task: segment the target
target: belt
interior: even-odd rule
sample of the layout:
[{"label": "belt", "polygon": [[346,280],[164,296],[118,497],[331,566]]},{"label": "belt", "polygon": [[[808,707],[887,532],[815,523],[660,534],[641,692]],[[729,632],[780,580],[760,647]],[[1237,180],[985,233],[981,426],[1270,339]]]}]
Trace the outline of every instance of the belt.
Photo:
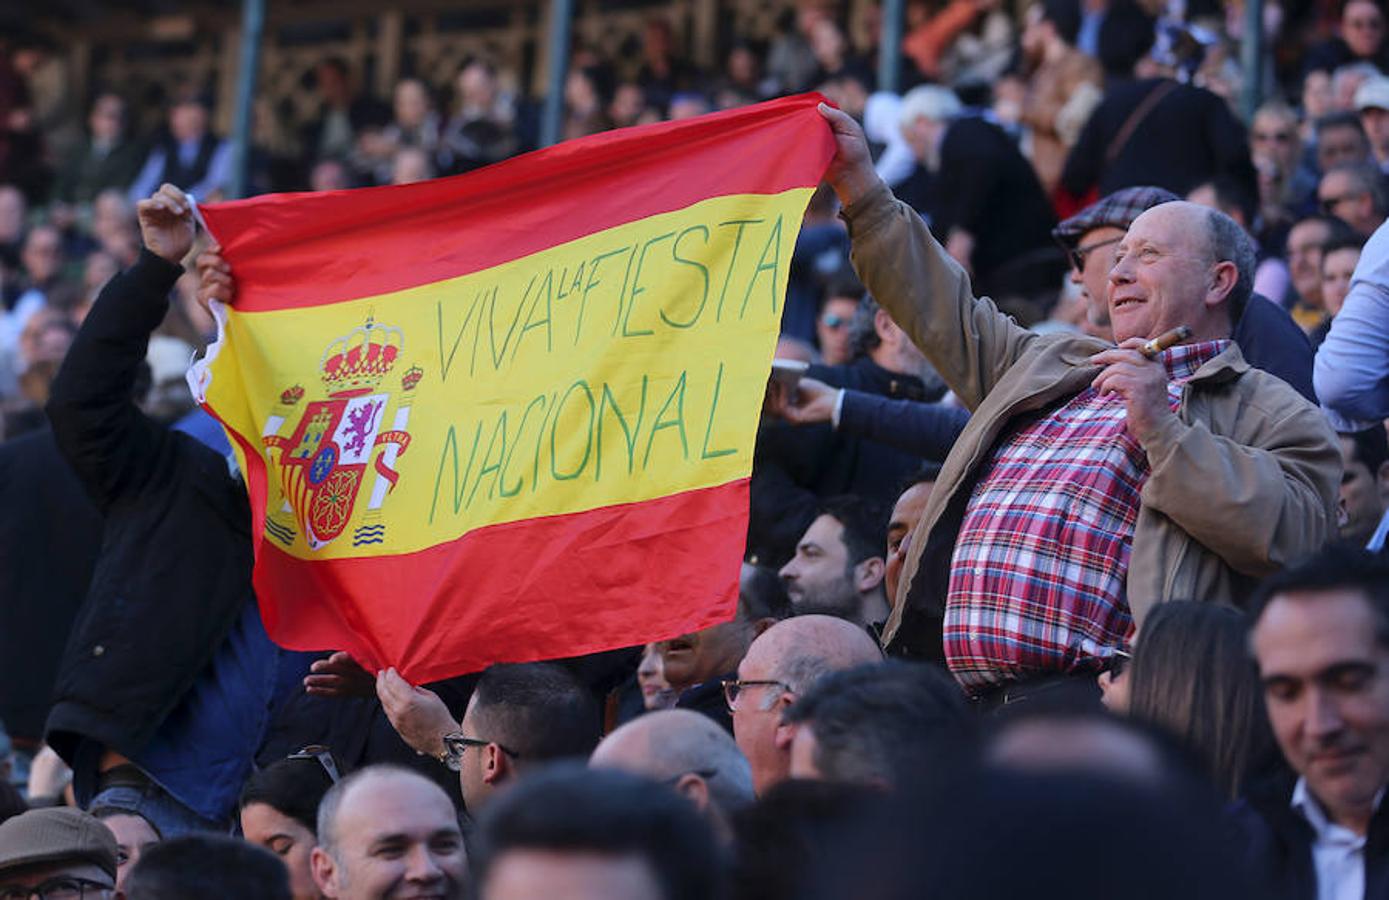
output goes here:
[{"label": "belt", "polygon": [[985,711],[995,711],[1016,704],[1062,693],[1086,694],[1087,698],[1097,702],[1100,696],[1095,674],[1090,672],[1076,672],[1045,675],[1010,682],[988,688],[971,698]]}]

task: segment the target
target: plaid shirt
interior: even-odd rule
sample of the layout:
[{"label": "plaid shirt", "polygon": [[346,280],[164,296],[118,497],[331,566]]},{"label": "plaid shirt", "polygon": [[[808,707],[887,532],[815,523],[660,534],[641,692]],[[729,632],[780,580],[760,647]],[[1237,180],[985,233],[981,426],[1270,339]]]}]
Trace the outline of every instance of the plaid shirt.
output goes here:
[{"label": "plaid shirt", "polygon": [[[1125,581],[1142,486],[1150,470],[1145,451],[1125,428],[1126,406],[1118,395],[1103,397],[1092,387],[1026,423],[996,446],[969,499],[953,555],[944,622],[944,650],[950,669],[965,688],[974,692],[1033,676],[1099,669],[1104,658],[1126,643],[1134,627],[1125,596]],[[1169,376],[1168,395],[1174,411],[1180,402],[1181,386],[1201,365],[1228,347],[1228,340],[1177,346],[1160,355]]]}]

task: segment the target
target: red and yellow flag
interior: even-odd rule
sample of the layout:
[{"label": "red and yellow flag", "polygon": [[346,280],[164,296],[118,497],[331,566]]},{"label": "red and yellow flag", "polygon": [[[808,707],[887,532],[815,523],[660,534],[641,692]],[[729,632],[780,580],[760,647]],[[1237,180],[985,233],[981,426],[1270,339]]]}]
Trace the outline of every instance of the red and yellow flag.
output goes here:
[{"label": "red and yellow flag", "polygon": [[476,670],[489,664],[577,655],[669,637],[730,619],[735,608],[755,432],[801,216],[834,150],[829,131],[809,94],[685,121],[624,130],[577,140],[463,176],[410,185],[318,194],[277,195],[207,206],[202,213],[238,279],[234,307],[217,309],[219,340],[189,375],[198,399],[227,427],[247,480],[256,546],[254,582],[266,628],[278,644],[299,650],[345,649],[370,668],[394,665],[416,683]]}]

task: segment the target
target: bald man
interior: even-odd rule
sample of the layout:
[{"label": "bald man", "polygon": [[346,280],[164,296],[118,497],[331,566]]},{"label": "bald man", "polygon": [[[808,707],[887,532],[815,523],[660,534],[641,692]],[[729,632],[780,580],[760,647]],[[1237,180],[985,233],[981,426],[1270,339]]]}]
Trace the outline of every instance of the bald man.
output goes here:
[{"label": "bald man", "polygon": [[768,629],[753,642],[738,669],[738,679],[727,686],[726,694],[732,714],[735,740],[751,766],[754,789],[759,796],[789,776],[791,745],[795,727],[782,721],[782,713],[827,673],[882,660],[882,652],[865,630],[835,616],[805,615],[782,621]]},{"label": "bald man", "polygon": [[318,809],[317,845],[310,854],[313,876],[323,896],[332,900],[385,900],[400,897],[436,897],[445,900],[462,900],[465,885],[467,858],[455,809],[442,788],[412,770],[384,765],[364,768],[334,785],[324,797]]},{"label": "bald man", "polygon": [[688,798],[710,823],[721,840],[732,841],[731,815],[754,801],[751,767],[730,734],[707,716],[689,710],[676,709],[648,713],[613,731],[596,748],[590,760],[590,767],[619,769],[670,785],[679,793]]},{"label": "bald man", "polygon": [[1226,214],[1185,202],[1162,203],[1136,217],[1116,243],[1105,293],[1115,345],[1078,334],[1039,335],[1019,326],[990,300],[973,296],[968,276],[876,175],[862,131],[851,117],[822,104],[837,147],[826,176],[842,202],[851,238],[853,263],[865,286],[913,340],[973,415],[953,447],[907,551],[884,645],[946,663],[961,685],[985,704],[1002,705],[1070,678],[1087,685],[1129,641],[1148,609],[1178,598],[1240,604],[1257,581],[1332,537],[1340,472],[1339,448],[1323,414],[1281,380],[1251,367],[1232,338],[1232,324],[1251,299],[1255,254],[1249,237]]}]

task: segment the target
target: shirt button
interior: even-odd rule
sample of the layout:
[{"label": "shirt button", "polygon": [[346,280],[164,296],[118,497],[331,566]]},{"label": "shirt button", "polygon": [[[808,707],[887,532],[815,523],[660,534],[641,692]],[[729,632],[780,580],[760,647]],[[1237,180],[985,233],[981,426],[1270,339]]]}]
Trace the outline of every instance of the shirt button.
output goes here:
[{"label": "shirt button", "polygon": [[93,647],[92,653],[94,657],[99,657],[105,654],[105,646],[98,644]]}]

